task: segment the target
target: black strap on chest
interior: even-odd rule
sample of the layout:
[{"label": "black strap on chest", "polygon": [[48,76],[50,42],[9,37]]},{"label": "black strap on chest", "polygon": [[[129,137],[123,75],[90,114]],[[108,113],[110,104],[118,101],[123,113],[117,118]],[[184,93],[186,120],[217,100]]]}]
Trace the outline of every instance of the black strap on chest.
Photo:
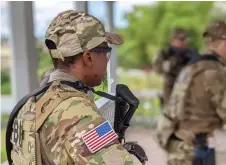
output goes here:
[{"label": "black strap on chest", "polygon": [[[10,165],[12,164],[11,154],[12,146],[13,148],[11,141],[10,143],[10,139],[12,132],[12,128],[14,120],[18,114],[20,110],[30,97],[35,96],[37,96],[47,91],[52,84],[52,82],[50,82],[43,86],[37,89],[36,89],[29,94],[24,97],[16,104],[11,113],[8,122],[6,132],[6,149],[8,161]],[[64,84],[74,88],[78,90],[81,90],[85,92],[86,93],[89,91],[91,91],[96,94],[102,97],[109,98],[107,99],[113,100],[118,102],[122,101],[121,99],[114,96],[100,91],[96,91],[92,88],[86,86],[80,81],[74,82],[64,81],[60,81],[61,84]]]},{"label": "black strap on chest", "polygon": [[192,59],[188,64],[188,65],[191,64],[198,63],[196,62],[203,61],[207,61],[205,60],[209,61],[208,60],[212,61],[216,61],[219,62],[219,59],[214,55],[203,55],[201,56],[197,56],[197,57]]}]

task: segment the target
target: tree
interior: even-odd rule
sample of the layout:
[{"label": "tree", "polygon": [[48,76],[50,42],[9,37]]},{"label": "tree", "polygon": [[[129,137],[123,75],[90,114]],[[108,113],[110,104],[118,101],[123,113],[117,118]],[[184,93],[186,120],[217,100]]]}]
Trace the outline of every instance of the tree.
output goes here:
[{"label": "tree", "polygon": [[190,36],[190,46],[199,50],[202,50],[203,46],[202,37],[202,33],[205,27],[209,21],[213,19],[213,12],[214,14],[214,18],[222,16],[222,13],[217,12],[214,2],[175,2],[156,2],[155,4],[148,6],[136,6],[132,12],[126,14],[125,18],[128,22],[128,26],[123,29],[118,29],[119,33],[123,34],[125,38],[125,43],[119,47],[118,55],[119,61],[119,65],[126,67],[139,68],[145,66],[150,65],[154,56],[160,48],[165,46],[168,44],[169,36],[171,29],[175,27],[181,27],[185,28],[188,32]]}]

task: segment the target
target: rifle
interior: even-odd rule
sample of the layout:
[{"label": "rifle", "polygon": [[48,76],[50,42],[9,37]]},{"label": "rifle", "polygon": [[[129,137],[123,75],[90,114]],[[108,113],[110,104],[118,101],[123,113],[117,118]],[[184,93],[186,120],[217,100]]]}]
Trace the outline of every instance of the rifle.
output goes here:
[{"label": "rifle", "polygon": [[143,163],[148,160],[148,159],[145,152],[142,147],[137,144],[137,142],[125,142],[125,134],[126,130],[130,125],[130,121],[134,115],[135,111],[138,107],[139,103],[139,101],[133,94],[126,85],[120,84],[119,83],[116,87],[116,96],[113,96],[103,92],[99,91],[94,91],[93,89],[93,93],[94,93],[101,96],[115,101],[115,110],[114,125],[114,129],[115,131],[118,135],[118,139],[120,143],[122,143],[124,148],[130,153],[134,155]]},{"label": "rifle", "polygon": [[119,137],[118,139],[120,143],[124,143],[123,145],[126,150],[130,153],[134,155],[143,163],[148,160],[148,159],[145,152],[142,147],[137,144],[137,142],[125,142],[125,134],[126,130],[130,125],[130,121],[134,114],[136,109],[138,108],[139,102],[139,101],[133,94],[126,85],[118,84],[116,87],[116,97],[121,101],[116,101],[115,110],[115,115],[114,128]]},{"label": "rifle", "polygon": [[115,115],[114,128],[116,133],[118,134],[120,143],[123,141],[121,140],[125,140],[125,133],[126,129],[131,125],[129,124],[131,119],[134,114],[135,110],[137,109],[139,104],[139,100],[135,97],[126,85],[125,85],[120,84],[116,86],[116,97],[120,99],[120,101],[118,102],[116,102],[115,111]]}]

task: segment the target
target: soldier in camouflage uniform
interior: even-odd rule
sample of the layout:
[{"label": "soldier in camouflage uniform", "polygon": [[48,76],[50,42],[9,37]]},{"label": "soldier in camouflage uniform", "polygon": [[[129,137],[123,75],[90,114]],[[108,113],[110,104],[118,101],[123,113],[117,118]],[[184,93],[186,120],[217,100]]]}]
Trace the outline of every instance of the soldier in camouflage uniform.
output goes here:
[{"label": "soldier in camouflage uniform", "polygon": [[[58,82],[63,81],[75,82],[79,80],[88,86],[92,87],[100,85],[106,73],[106,69],[111,49],[108,44],[118,45],[123,43],[123,39],[120,35],[106,32],[102,23],[96,18],[84,12],[78,12],[70,10],[61,13],[52,21],[48,28],[46,35],[46,43],[54,65],[54,71],[50,73],[48,82],[52,82],[52,84],[46,92],[36,97],[31,97],[21,109],[14,122],[12,138],[13,148],[11,155],[14,164],[32,165],[35,164],[55,164],[70,165],[75,164],[84,165],[88,164],[91,165],[140,165],[141,163],[136,157],[128,152],[119,142],[117,138],[107,139],[107,144],[94,152],[88,147],[88,143],[92,143],[92,140],[88,142],[84,142],[85,135],[92,130],[106,121],[101,115],[93,100],[89,98],[85,91],[80,91],[70,86]],[[99,144],[94,144],[97,148],[102,142],[106,143],[104,138]]]},{"label": "soldier in camouflage uniform", "polygon": [[203,35],[205,46],[207,51],[201,58],[203,59],[190,64],[185,67],[179,75],[168,104],[164,109],[162,117],[158,124],[158,133],[159,143],[168,153],[168,165],[191,165],[194,158],[194,148],[197,147],[195,138],[201,133],[206,134],[209,138],[216,128],[222,128],[222,126],[226,121],[226,21],[216,21],[208,25]]},{"label": "soldier in camouflage uniform", "polygon": [[153,64],[153,69],[158,73],[164,76],[163,103],[166,104],[169,99],[170,96],[177,76],[181,70],[187,63],[190,59],[191,58],[188,54],[193,50],[188,49],[187,46],[187,35],[184,29],[180,28],[176,28],[172,30],[170,45],[162,50],[158,53],[156,58]]}]

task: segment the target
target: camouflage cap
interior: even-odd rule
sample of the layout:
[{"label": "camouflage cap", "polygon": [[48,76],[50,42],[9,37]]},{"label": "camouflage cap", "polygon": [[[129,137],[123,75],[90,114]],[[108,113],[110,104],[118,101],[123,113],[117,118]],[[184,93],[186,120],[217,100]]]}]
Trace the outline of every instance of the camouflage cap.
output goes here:
[{"label": "camouflage cap", "polygon": [[121,35],[107,32],[105,32],[105,29],[102,23],[98,19],[93,16],[81,11],[68,10],[63,12],[62,12],[52,21],[47,30],[46,35],[46,40],[45,42],[47,47],[48,47],[53,58],[58,58],[64,60],[64,56],[65,57],[73,56],[78,54],[96,47],[102,43],[105,42],[116,45],[122,44],[125,41]]},{"label": "camouflage cap", "polygon": [[216,21],[208,25],[205,30],[203,34],[204,39],[205,38],[209,38],[213,41],[217,40],[226,39],[226,21],[220,20],[222,21]]}]

